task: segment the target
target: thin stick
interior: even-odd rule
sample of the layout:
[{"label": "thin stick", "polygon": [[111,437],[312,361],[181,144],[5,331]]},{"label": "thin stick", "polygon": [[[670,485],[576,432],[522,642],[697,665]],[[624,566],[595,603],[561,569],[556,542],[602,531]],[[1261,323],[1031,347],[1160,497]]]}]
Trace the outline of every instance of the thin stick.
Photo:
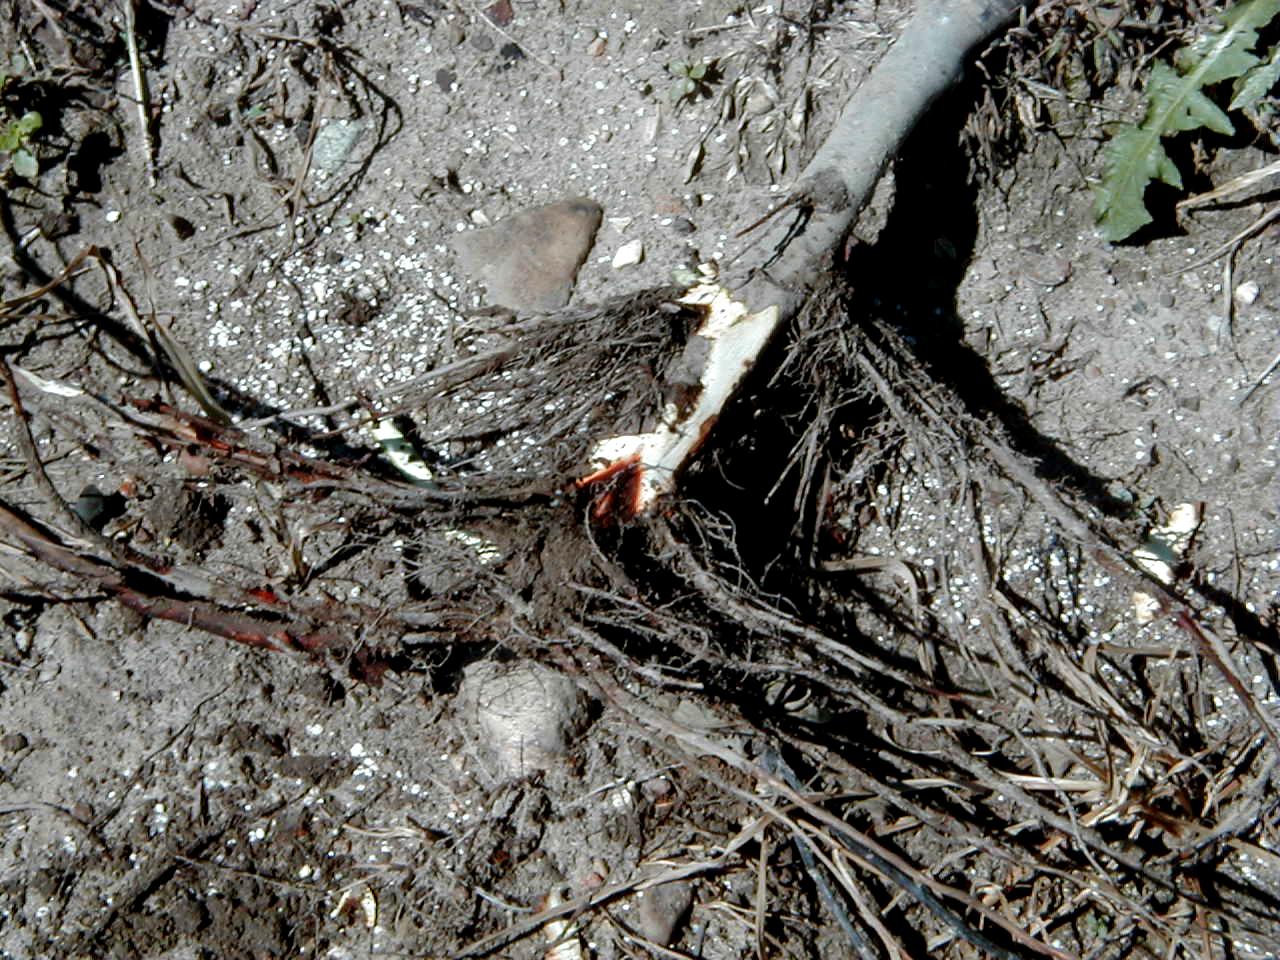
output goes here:
[{"label": "thin stick", "polygon": [[525,44],[519,44],[513,37],[473,3],[472,8],[477,18],[508,41],[523,50],[527,49],[530,57],[545,68],[555,74],[558,79],[564,80],[563,70],[541,57]]},{"label": "thin stick", "polygon": [[1255,220],[1209,254],[1176,271],[1174,275],[1180,275],[1211,263],[1224,255],[1232,252],[1247,239],[1255,235],[1280,218],[1280,204],[1276,204]]},{"label": "thin stick", "polygon": [[[660,711],[652,709],[612,680],[604,670],[594,665],[578,651],[577,663],[564,663],[588,675],[597,697],[640,725],[672,738],[686,751],[699,755],[712,755],[730,767],[757,780],[760,785],[841,837],[848,851],[888,877],[934,915],[953,932],[991,957],[1003,960],[1019,960],[1018,956],[970,926],[941,901],[940,895],[956,898],[970,910],[999,926],[1016,942],[1054,960],[1070,960],[1072,954],[1037,940],[1000,915],[960,891],[952,890],[921,874],[905,860],[790,787],[785,781],[710,737],[677,722]],[[792,828],[800,829],[793,819],[760,795],[740,790],[704,768],[696,768],[701,775]]]},{"label": "thin stick", "polygon": [[1280,352],[1275,357],[1237,404],[1237,406],[1243,406],[1264,383],[1269,376],[1280,366]]},{"label": "thin stick", "polygon": [[150,114],[150,98],[136,37],[136,0],[123,0],[123,11],[125,23],[124,34],[129,57],[140,131],[143,145],[145,162],[150,187],[155,188],[158,183],[155,157],[156,150],[151,127]]},{"label": "thin stick", "polygon": [[[874,958],[874,954],[869,945],[854,926],[846,910],[835,894],[823,873],[819,870],[815,854],[821,854],[802,830],[793,829],[793,840],[802,862],[816,888],[825,907],[837,922],[858,957],[863,958]],[[804,791],[802,784],[782,757],[771,747],[767,747],[762,760],[764,768],[779,776],[798,794]]]}]

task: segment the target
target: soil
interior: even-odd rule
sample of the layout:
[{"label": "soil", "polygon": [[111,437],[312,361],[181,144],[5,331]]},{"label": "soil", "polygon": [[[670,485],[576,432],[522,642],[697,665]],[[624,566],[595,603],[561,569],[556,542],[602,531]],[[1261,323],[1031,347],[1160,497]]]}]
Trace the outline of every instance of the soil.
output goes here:
[{"label": "soil", "polygon": [[[630,303],[635,316],[593,340],[626,339],[659,315],[637,292],[667,289],[677,268],[734,258],[753,242],[738,233],[782,197],[856,85],[903,26],[910,3],[665,4],[250,1],[216,4],[139,4],[136,32],[152,104],[151,143],[141,133],[118,6],[15,6],[4,28],[40,83],[16,87],[44,117],[36,182],[11,181],[2,208],[10,245],[3,299],[41,287],[90,245],[110,256],[5,316],[7,362],[132,412],[133,424],[18,377],[35,446],[53,484],[111,542],[277,600],[356,642],[334,661],[230,643],[181,618],[146,617],[93,577],[40,563],[6,533],[0,664],[0,957],[445,956],[480,945],[507,957],[646,956],[637,932],[695,957],[880,955],[874,916],[915,956],[993,955],[910,898],[873,855],[839,862],[858,876],[834,887],[870,945],[856,950],[805,859],[811,845],[837,861],[838,844],[758,821],[765,789],[744,764],[781,752],[836,814],[970,899],[960,912],[1017,957],[1034,952],[977,915],[978,902],[1071,956],[1205,948],[1204,956],[1273,957],[1280,939],[1275,790],[1280,392],[1264,373],[1279,349],[1274,225],[1233,256],[1186,269],[1258,217],[1274,196],[1227,204],[1112,247],[1095,235],[1088,179],[1098,168],[1104,121],[1136,109],[1122,83],[1085,101],[1038,100],[1012,155],[992,160],[987,77],[977,70],[923,120],[816,302],[714,433],[671,539],[590,525],[565,473],[540,500],[501,495],[455,510],[399,477],[348,414],[400,412],[418,451],[442,477],[508,465],[518,479],[538,481],[551,406],[505,432],[506,448],[464,425],[491,393],[436,400],[408,382],[496,341],[482,287],[460,272],[451,238],[538,205],[587,195],[605,210],[567,321],[587,325],[593,303]],[[228,459],[212,424],[175,445],[144,437],[201,410],[173,375],[163,387],[132,318],[165,325],[258,449],[289,450],[425,498],[422,517],[359,495],[326,503],[286,479]],[[576,677],[580,691],[545,763],[511,758],[478,712],[474,664],[538,659]],[[1197,617],[1136,618],[1130,576],[1114,568],[1185,502],[1203,509],[1172,588]],[[2,499],[104,562],[110,558],[51,505],[21,446],[19,410],[6,403]],[[1218,185],[1271,159],[1243,136],[1209,142],[1189,186]],[[618,894],[575,917],[566,948],[536,924],[528,936],[485,941],[543,908],[617,885]],[[823,466],[800,480],[801,421],[826,396]],[[700,614],[680,548],[705,541],[719,559]],[[589,393],[647,396],[641,364],[627,360],[627,381]],[[1072,506],[1097,538],[1085,541],[1038,490]],[[715,65],[676,101],[679,62]],[[847,387],[861,357],[893,388]],[[984,436],[1022,459],[982,468]],[[1073,838],[1077,828],[1132,856],[1125,862]],[[617,248],[638,239],[644,259],[615,270]],[[927,738],[964,725],[954,757]],[[841,572],[851,556],[883,558],[881,570]],[[1041,875],[1007,857],[1024,842]],[[249,615],[242,592],[223,609]]]}]

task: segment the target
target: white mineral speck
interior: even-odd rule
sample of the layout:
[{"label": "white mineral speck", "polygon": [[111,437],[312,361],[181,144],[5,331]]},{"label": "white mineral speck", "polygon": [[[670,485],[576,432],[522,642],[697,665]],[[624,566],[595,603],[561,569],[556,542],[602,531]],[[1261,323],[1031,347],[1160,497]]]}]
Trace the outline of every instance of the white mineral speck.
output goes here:
[{"label": "white mineral speck", "polygon": [[1259,292],[1259,285],[1253,281],[1248,281],[1238,285],[1234,291],[1234,298],[1239,305],[1246,306],[1252,305],[1257,299]]},{"label": "white mineral speck", "polygon": [[643,242],[637,239],[624,244],[617,250],[612,259],[612,269],[620,269],[638,264],[643,260],[644,254]]}]

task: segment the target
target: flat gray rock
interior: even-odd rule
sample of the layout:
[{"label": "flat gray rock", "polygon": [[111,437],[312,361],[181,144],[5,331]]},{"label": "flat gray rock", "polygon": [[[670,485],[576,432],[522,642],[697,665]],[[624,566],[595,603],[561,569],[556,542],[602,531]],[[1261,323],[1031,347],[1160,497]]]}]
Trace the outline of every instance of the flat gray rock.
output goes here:
[{"label": "flat gray rock", "polygon": [[464,273],[485,285],[487,303],[520,312],[550,311],[565,306],[570,299],[578,269],[590,251],[602,217],[602,208],[589,198],[579,197],[535,208],[512,215],[489,227],[461,234],[452,243]]}]

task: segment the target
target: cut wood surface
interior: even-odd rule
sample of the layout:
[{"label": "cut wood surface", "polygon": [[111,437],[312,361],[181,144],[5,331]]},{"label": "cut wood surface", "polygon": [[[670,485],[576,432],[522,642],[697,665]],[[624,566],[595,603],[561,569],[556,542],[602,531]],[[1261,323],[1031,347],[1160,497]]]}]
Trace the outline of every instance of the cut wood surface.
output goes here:
[{"label": "cut wood surface", "polygon": [[746,272],[724,286],[703,282],[690,289],[681,300],[703,306],[704,318],[692,335],[708,344],[694,403],[665,403],[653,432],[603,438],[593,452],[593,471],[579,482],[584,486],[608,484],[611,488],[597,499],[597,519],[626,519],[649,510],[676,487],[680,473],[698,453],[724,410],[778,330],[792,318],[815,284],[827,273],[878,181],[904,141],[935,100],[961,76],[965,60],[974,47],[992,35],[1022,4],[1016,0],[958,0],[922,5],[899,38],[849,100],[832,130],[793,188],[781,214],[770,218]]}]

